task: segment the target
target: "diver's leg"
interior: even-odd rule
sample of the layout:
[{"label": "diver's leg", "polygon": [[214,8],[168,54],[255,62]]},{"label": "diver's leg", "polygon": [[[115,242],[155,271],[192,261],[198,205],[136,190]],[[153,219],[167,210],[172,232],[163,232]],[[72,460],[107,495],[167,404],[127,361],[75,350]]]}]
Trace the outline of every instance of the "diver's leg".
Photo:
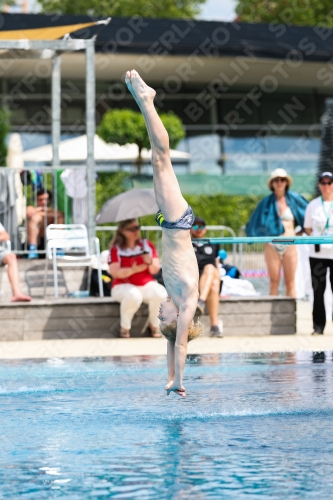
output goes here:
[{"label": "diver's leg", "polygon": [[155,194],[157,203],[167,221],[173,222],[180,218],[186,210],[187,204],[181,193],[179,185],[170,160],[169,141],[168,134],[154,106],[154,98],[156,93],[152,88],[148,87],[135,70],[126,72],[125,82],[136,101],[144,117],[146,124],[151,144]]}]

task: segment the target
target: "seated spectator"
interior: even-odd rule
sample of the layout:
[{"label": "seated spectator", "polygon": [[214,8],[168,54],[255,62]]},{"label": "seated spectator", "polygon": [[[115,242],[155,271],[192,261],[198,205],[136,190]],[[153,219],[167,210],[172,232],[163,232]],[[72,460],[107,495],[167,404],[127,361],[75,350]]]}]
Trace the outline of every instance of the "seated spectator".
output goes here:
[{"label": "seated spectator", "polygon": [[37,191],[37,207],[31,206],[27,206],[27,237],[29,253],[27,258],[38,258],[38,254],[36,250],[45,248],[44,240],[46,227],[51,224],[64,224],[64,214],[60,211],[56,210],[49,205],[52,203],[52,193],[48,190],[41,189]]},{"label": "seated spectator", "polygon": [[[192,242],[198,263],[199,271],[199,298],[197,308],[197,314],[203,314],[205,311],[206,303],[210,319],[210,335],[216,337],[222,337],[218,324],[218,314],[220,290],[220,273],[217,265],[219,259],[218,252],[220,247],[216,244]],[[191,238],[203,238],[206,233],[206,223],[204,219],[196,216],[191,231]]]},{"label": "seated spectator", "polygon": [[[8,265],[8,276],[12,289],[12,302],[31,301],[31,297],[22,293],[20,289],[19,282],[19,275],[17,261],[15,254],[1,246],[0,247],[0,265]],[[0,222],[0,242],[6,241],[10,239],[9,235],[6,231],[2,224]]]},{"label": "seated spectator", "polygon": [[121,323],[120,338],[130,338],[131,321],[143,302],[148,304],[149,310],[149,326],[152,337],[156,338],[161,336],[158,317],[160,304],[167,300],[167,293],[165,288],[154,280],[153,275],[157,274],[161,267],[157,252],[153,244],[149,240],[140,238],[140,227],[136,219],[129,219],[119,223],[111,244],[109,259],[109,267],[112,278],[112,296],[120,305],[120,319]]}]

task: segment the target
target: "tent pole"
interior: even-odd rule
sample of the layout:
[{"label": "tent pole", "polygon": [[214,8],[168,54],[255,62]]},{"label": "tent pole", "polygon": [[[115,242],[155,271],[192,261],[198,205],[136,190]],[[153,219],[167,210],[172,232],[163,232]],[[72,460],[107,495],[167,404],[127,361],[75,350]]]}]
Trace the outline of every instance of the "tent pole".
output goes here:
[{"label": "tent pole", "polygon": [[95,169],[94,148],[95,124],[95,42],[94,38],[86,41],[86,123],[87,145],[87,173],[88,195],[88,231],[89,241],[92,242],[95,235],[95,231],[96,223],[95,219],[96,203]]},{"label": "tent pole", "polygon": [[59,148],[61,128],[61,60],[59,55],[57,55],[53,58],[52,65],[52,131],[52,167],[59,167],[60,163],[59,156]]}]

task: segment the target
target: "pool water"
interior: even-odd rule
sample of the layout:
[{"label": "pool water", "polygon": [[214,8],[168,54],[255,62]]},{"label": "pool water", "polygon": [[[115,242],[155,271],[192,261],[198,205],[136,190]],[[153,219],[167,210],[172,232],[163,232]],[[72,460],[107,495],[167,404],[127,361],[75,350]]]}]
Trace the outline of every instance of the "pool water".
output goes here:
[{"label": "pool water", "polygon": [[174,393],[167,397],[164,392],[166,365],[164,357],[120,358],[0,362],[1,441],[0,452],[0,499],[118,499],[285,499],[331,499],[333,495],[333,373],[332,352],[313,354],[230,355],[190,356],[186,367],[184,384],[189,395],[184,400]]}]

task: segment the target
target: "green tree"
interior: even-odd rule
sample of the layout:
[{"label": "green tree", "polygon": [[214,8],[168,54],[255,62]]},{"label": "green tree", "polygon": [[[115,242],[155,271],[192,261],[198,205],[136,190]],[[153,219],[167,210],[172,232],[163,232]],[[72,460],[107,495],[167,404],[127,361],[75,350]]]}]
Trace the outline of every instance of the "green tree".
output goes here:
[{"label": "green tree", "polygon": [[10,6],[15,4],[15,0],[7,0],[9,1],[4,0],[0,0],[0,8],[2,12],[4,8],[5,7]]},{"label": "green tree", "polygon": [[7,148],[6,139],[9,132],[10,132],[9,113],[6,109],[2,108],[0,108],[0,166],[6,166]]},{"label": "green tree", "polygon": [[332,0],[297,0],[293,1],[287,0],[238,0],[236,11],[241,21],[250,22],[257,22],[270,23],[275,21],[280,24],[285,24],[314,26],[319,25],[333,27],[333,7]]},{"label": "green tree", "polygon": [[114,172],[100,173],[99,172],[98,177],[96,184],[96,214],[100,211],[103,205],[111,198],[125,191],[131,187],[130,182],[126,183],[130,176],[129,173],[121,171]]},{"label": "green tree", "polygon": [[109,16],[134,16],[139,14],[144,17],[155,18],[193,18],[200,13],[201,6],[206,0],[117,0],[38,0],[44,12],[55,12],[65,14],[81,14]]},{"label": "green tree", "polygon": [[[139,175],[140,174],[143,161],[141,154],[143,148],[150,149],[150,143],[143,115],[139,112],[124,108],[120,110],[116,109],[108,111],[103,115],[101,122],[97,130],[97,134],[107,143],[116,143],[120,145],[131,143],[137,144],[139,151],[138,157],[136,163]],[[174,114],[170,112],[166,114],[160,114],[160,117],[169,135],[170,147],[175,148],[179,141],[185,136],[185,132],[181,120]]]}]

